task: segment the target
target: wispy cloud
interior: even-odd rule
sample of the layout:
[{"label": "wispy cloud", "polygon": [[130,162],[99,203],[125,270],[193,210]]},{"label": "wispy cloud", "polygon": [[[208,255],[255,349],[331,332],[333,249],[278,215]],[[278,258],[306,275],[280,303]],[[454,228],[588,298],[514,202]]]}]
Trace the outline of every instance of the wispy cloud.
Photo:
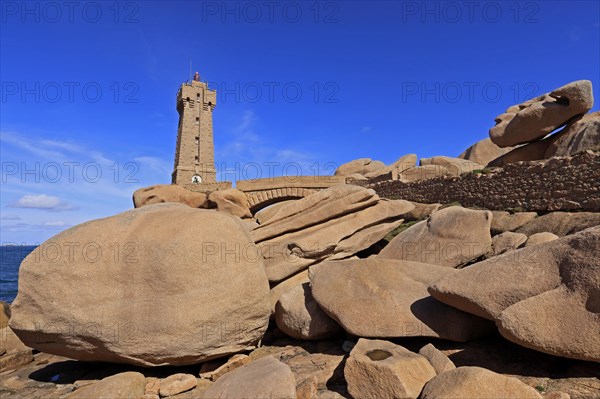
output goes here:
[{"label": "wispy cloud", "polygon": [[0,218],[2,220],[22,220],[22,218],[20,216],[16,215],[5,215]]},{"label": "wispy cloud", "polygon": [[[292,162],[300,165],[305,173],[314,173],[308,169],[314,161],[314,155],[295,148],[280,148],[265,139],[268,135],[261,131],[260,119],[252,110],[246,110],[241,117],[238,124],[229,131],[227,144],[217,149],[215,156],[217,160],[217,164],[225,162],[225,163],[246,162],[280,164],[279,173],[285,173],[284,166]],[[243,179],[244,175],[239,177]]]},{"label": "wispy cloud", "polygon": [[163,176],[169,176],[172,171],[172,163],[164,159],[156,157],[148,156],[135,157],[134,160],[139,164],[140,168],[145,167]]},{"label": "wispy cloud", "polygon": [[[42,157],[45,159],[58,160],[62,160],[64,156],[63,152],[57,151],[55,146],[43,146],[44,142],[37,142],[28,138],[12,132],[2,131],[0,137],[0,141],[18,148],[25,151]],[[52,142],[47,140],[46,140],[46,142]]]},{"label": "wispy cloud", "polygon": [[[92,149],[82,143],[51,140],[20,133],[2,131],[3,155],[8,164],[12,157],[15,161],[16,174],[3,176],[4,191],[28,190],[31,195],[32,188],[38,193],[43,192],[49,195],[66,192],[77,201],[82,199],[77,197],[86,196],[82,203],[89,203],[89,198],[96,198],[101,191],[105,200],[112,198],[129,199],[134,190],[143,186],[146,181],[149,185],[169,180],[171,169],[168,162],[157,157],[141,155],[125,160],[115,160],[96,149]],[[35,172],[24,175],[25,170],[32,170]]]},{"label": "wispy cloud", "polygon": [[15,202],[9,205],[10,208],[16,208],[37,209],[56,212],[63,211],[68,211],[76,209],[73,205],[57,197],[44,194],[40,194],[36,195],[24,195]]}]

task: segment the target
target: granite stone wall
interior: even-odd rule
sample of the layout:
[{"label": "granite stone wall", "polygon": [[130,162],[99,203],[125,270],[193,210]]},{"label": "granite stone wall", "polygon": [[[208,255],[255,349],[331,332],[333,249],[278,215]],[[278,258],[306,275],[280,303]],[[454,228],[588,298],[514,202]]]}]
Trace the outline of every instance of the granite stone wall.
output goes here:
[{"label": "granite stone wall", "polygon": [[424,203],[440,203],[445,204],[457,202],[466,207],[478,207],[494,210],[553,211],[559,210],[568,211],[600,211],[600,153],[587,151],[571,157],[559,157],[541,161],[519,162],[507,165],[502,168],[486,169],[465,174],[455,178],[435,178],[419,182],[405,183],[390,180],[381,182],[365,181],[353,181],[352,183],[374,189],[381,197],[393,199],[403,199]]}]

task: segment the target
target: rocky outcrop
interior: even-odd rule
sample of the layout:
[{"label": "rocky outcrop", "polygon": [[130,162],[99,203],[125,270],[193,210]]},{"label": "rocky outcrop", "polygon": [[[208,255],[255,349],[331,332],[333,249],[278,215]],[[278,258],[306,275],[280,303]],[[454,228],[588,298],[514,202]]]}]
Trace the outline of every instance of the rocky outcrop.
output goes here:
[{"label": "rocky outcrop", "polygon": [[253,361],[247,365],[236,369],[226,374],[217,380],[206,392],[205,397],[217,399],[242,398],[262,398],[283,399],[296,398],[296,382],[290,367],[280,362],[272,356],[267,356],[257,360]]},{"label": "rocky outcrop", "polygon": [[417,223],[399,234],[377,255],[382,258],[403,260],[426,263],[450,267],[460,266],[486,253],[490,250],[492,242],[490,232],[492,217],[491,212],[472,210],[456,206],[452,206],[433,213],[428,220]]},{"label": "rocky outcrop", "polygon": [[190,191],[178,185],[155,185],[148,187],[139,189],[134,192],[133,199],[134,207],[138,208],[143,206],[161,203],[181,203],[189,206],[193,208],[207,208],[207,197],[205,193],[199,193]]},{"label": "rocky outcrop", "polygon": [[542,397],[536,390],[513,377],[509,377],[478,367],[460,367],[441,374],[434,378],[425,385],[420,397],[422,399],[460,399],[464,398],[493,399],[541,399]]},{"label": "rocky outcrop", "polygon": [[340,326],[321,309],[313,297],[308,283],[296,286],[286,293],[282,295],[277,303],[275,313],[275,318],[277,325],[283,332],[292,337],[301,340],[312,340],[328,338],[342,330]]},{"label": "rocky outcrop", "polygon": [[489,137],[479,141],[468,148],[457,157],[474,162],[481,165],[486,165],[493,160],[501,156],[510,151],[513,147],[501,148],[493,143]]},{"label": "rocky outcrop", "polygon": [[352,350],[345,364],[344,373],[348,386],[348,391],[353,398],[376,399],[391,399],[398,398],[417,399],[424,385],[437,374],[426,358],[388,341],[376,340],[367,340],[361,338]]},{"label": "rocky outcrop", "polygon": [[310,282],[313,296],[322,309],[349,333],[357,336],[374,338],[426,336],[459,341],[465,341],[482,336],[492,331],[493,324],[445,305],[429,296],[427,286],[446,275],[451,275],[458,272],[451,268],[414,262],[385,259],[372,258],[330,262],[326,262],[313,266],[309,269]]},{"label": "rocky outcrop", "polygon": [[371,190],[349,185],[339,185],[316,193],[295,202],[281,209],[277,215],[253,230],[252,235],[261,250],[265,263],[267,274],[271,282],[279,282],[321,261],[347,258],[379,241],[402,222],[402,215],[415,208],[410,202],[401,200],[392,201],[382,200]]},{"label": "rocky outcrop", "polygon": [[499,115],[496,119],[496,126],[489,130],[490,137],[493,143],[501,147],[508,147],[537,141],[567,123],[571,118],[589,111],[593,105],[592,82],[585,80],[580,80],[568,84],[548,93],[514,106],[509,107],[504,114]]},{"label": "rocky outcrop", "polygon": [[257,343],[266,329],[270,312],[268,296],[269,288],[261,257],[240,219],[218,212],[194,209],[180,204],[158,204],[129,211],[107,218],[91,221],[64,231],[35,249],[21,264],[18,296],[13,304],[10,324],[17,334],[27,345],[39,350],[78,359],[129,363],[146,366],[191,364],[241,351]]},{"label": "rocky outcrop", "polygon": [[545,154],[545,158],[557,156],[572,156],[586,150],[600,150],[600,110],[586,115],[576,117],[571,120],[560,133],[560,136],[548,146]]},{"label": "rocky outcrop", "polygon": [[245,193],[236,189],[228,189],[224,190],[219,190],[211,192],[208,197],[208,208],[216,208],[218,211],[227,213],[242,218],[251,218],[252,216],[249,207],[248,200]]},{"label": "rocky outcrop", "polygon": [[360,158],[341,165],[336,169],[335,174],[337,176],[349,176],[353,174],[365,175],[379,170],[385,168],[385,164],[380,161],[375,161],[369,158]]},{"label": "rocky outcrop", "polygon": [[600,227],[595,227],[554,241],[525,248],[495,257],[446,276],[431,285],[429,291],[436,299],[462,310],[495,321],[502,335],[509,340],[523,346],[553,355],[584,360],[600,362],[600,342],[597,338],[597,333],[600,329],[600,301],[598,301],[600,289],[600,259],[597,255],[600,250]]},{"label": "rocky outcrop", "polygon": [[448,176],[453,177],[457,177],[465,173],[470,173],[476,170],[480,170],[484,168],[484,166],[478,163],[471,161],[459,158],[455,158],[444,156],[436,156],[429,158],[423,158],[419,161],[421,166],[435,165],[443,167],[448,171]]}]

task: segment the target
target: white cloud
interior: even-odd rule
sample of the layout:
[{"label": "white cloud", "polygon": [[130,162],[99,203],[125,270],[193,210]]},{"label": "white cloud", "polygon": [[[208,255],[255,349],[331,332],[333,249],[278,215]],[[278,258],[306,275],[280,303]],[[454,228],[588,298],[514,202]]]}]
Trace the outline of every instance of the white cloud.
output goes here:
[{"label": "white cloud", "polygon": [[366,133],[372,131],[373,128],[370,126],[365,126],[361,128],[361,132],[364,133]]},{"label": "white cloud", "polygon": [[75,207],[67,202],[63,201],[59,197],[51,196],[44,194],[40,194],[36,195],[25,195],[20,198],[14,203],[8,206],[14,208],[38,209],[50,211],[66,211],[75,209]]}]

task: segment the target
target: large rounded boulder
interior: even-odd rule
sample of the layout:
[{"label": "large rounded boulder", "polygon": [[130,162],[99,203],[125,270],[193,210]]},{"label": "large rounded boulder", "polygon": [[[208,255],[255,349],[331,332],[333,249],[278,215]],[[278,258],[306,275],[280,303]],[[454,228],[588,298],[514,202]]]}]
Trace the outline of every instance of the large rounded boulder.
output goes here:
[{"label": "large rounded boulder", "polygon": [[35,249],[22,263],[19,275],[19,292],[13,304],[10,325],[25,344],[41,351],[81,360],[121,362],[145,366],[191,364],[241,351],[255,345],[265,332],[270,314],[269,287],[261,256],[238,218],[218,212],[196,209],[180,204],[155,204],[79,225],[62,232]]}]

